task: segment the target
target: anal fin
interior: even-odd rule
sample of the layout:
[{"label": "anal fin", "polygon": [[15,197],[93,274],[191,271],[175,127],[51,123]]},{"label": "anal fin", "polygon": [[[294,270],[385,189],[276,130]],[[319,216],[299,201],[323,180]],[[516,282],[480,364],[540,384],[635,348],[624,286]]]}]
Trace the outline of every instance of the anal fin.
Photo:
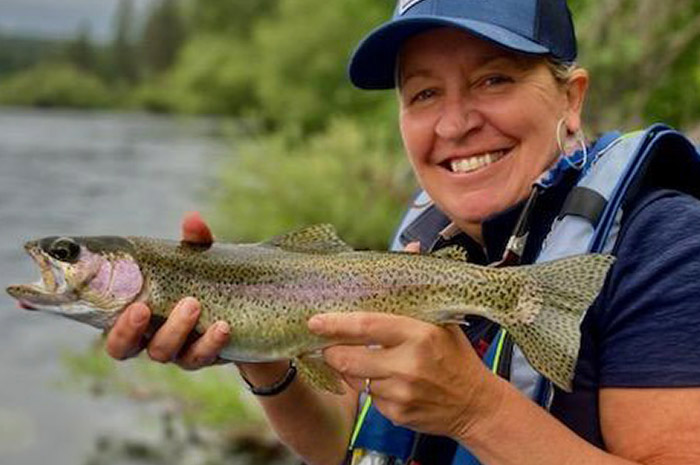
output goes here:
[{"label": "anal fin", "polygon": [[295,360],[299,374],[304,381],[318,390],[323,390],[340,395],[345,393],[345,389],[339,374],[326,364],[322,356],[313,354],[306,354],[299,357]]}]

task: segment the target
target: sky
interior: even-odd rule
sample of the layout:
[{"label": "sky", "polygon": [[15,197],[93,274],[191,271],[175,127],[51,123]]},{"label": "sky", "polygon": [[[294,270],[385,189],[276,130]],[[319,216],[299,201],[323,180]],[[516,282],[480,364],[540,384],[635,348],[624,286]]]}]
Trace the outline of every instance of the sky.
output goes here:
[{"label": "sky", "polygon": [[[111,37],[113,28],[112,23],[114,13],[119,0],[0,0],[0,32],[4,34],[15,34],[36,37],[61,38],[72,37],[82,22],[88,22],[93,40],[106,41]],[[136,11],[143,11],[146,6],[155,0],[134,0]]]}]

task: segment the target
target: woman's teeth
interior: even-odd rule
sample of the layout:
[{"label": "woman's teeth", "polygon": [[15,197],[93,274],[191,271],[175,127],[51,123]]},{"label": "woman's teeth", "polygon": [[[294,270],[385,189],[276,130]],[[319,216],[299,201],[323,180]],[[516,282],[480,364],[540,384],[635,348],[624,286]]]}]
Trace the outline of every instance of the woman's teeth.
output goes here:
[{"label": "woman's teeth", "polygon": [[488,165],[502,158],[505,154],[506,150],[499,150],[501,151],[489,152],[479,156],[474,156],[466,158],[454,159],[450,161],[450,167],[453,173],[467,173],[478,169]]}]

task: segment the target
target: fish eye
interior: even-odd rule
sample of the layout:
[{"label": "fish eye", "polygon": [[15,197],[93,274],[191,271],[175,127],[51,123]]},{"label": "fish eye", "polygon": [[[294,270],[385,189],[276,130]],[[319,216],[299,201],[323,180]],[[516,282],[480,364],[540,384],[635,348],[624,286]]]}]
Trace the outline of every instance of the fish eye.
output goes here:
[{"label": "fish eye", "polygon": [[55,240],[50,246],[47,251],[49,255],[61,261],[72,263],[76,261],[80,254],[80,247],[72,238],[63,237]]}]

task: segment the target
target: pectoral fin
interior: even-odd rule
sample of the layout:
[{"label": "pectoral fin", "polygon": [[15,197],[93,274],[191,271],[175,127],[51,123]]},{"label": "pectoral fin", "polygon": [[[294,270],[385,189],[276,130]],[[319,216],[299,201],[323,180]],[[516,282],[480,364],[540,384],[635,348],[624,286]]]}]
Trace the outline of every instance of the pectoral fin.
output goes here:
[{"label": "pectoral fin", "polygon": [[296,359],[297,368],[299,374],[304,381],[318,390],[324,390],[336,394],[344,394],[345,390],[339,374],[326,364],[322,356],[311,354],[305,354]]}]

